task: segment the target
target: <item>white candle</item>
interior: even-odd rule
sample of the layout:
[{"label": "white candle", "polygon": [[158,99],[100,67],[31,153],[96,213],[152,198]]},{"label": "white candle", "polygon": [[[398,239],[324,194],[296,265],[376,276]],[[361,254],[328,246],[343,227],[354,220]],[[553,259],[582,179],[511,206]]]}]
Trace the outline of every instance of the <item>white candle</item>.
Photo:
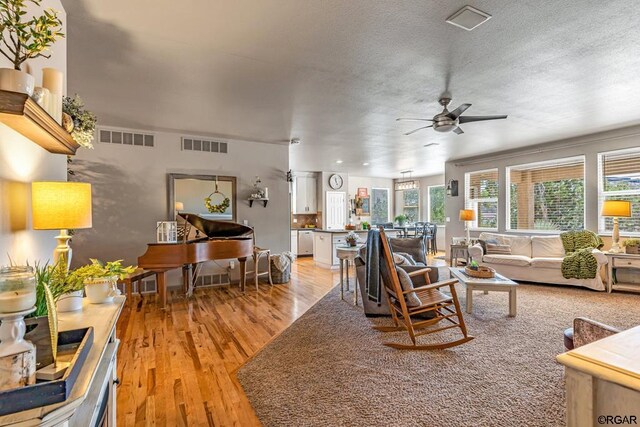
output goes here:
[{"label": "white candle", "polygon": [[22,289],[20,290],[11,290],[0,293],[0,313],[10,313],[24,311],[34,306],[36,302],[36,294],[35,290]]},{"label": "white candle", "polygon": [[268,187],[265,187],[264,195],[265,196],[263,197],[268,199],[269,195],[268,197]]},{"label": "white candle", "polygon": [[53,94],[61,96],[63,95],[63,74],[60,70],[53,68],[47,68],[42,68],[43,78],[43,82],[42,86],[47,89]]}]

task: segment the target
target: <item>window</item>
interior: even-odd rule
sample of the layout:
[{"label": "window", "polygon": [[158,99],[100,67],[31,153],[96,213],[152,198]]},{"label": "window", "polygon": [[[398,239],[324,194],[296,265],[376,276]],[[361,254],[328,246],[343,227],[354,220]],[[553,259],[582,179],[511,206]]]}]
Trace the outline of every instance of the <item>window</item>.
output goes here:
[{"label": "window", "polygon": [[[629,150],[623,150],[599,154],[598,159],[599,183],[599,206],[598,215],[604,200],[631,200],[632,212],[632,218],[619,218],[619,229],[621,234],[632,235],[636,236],[640,235],[640,149],[636,148]],[[604,233],[613,231],[613,218],[599,217],[599,232]]]},{"label": "window", "polygon": [[403,206],[402,209],[403,214],[407,217],[407,221],[412,223],[420,220],[419,211],[419,188],[403,190],[402,193]]},{"label": "window", "polygon": [[445,194],[446,190],[444,184],[439,186],[428,186],[428,221],[435,224],[440,225],[445,225]]},{"label": "window", "polygon": [[584,157],[575,157],[508,167],[507,172],[507,212],[509,220],[507,229],[514,230],[530,230],[553,231],[579,230],[584,228],[585,221],[584,196]]},{"label": "window", "polygon": [[472,228],[477,229],[482,229],[497,230],[498,224],[498,169],[471,172],[465,174],[465,203],[466,209],[473,209],[476,213],[476,219],[472,224]]},{"label": "window", "polygon": [[371,221],[373,225],[381,224],[389,222],[389,189],[372,188],[371,195]]}]

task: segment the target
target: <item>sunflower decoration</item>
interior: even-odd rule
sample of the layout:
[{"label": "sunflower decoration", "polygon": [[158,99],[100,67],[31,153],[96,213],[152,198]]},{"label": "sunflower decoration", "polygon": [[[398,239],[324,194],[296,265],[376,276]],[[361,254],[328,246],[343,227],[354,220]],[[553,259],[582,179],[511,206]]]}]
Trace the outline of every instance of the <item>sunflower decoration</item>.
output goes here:
[{"label": "sunflower decoration", "polygon": [[[218,182],[216,177],[215,186],[215,191],[208,196],[208,197],[204,199],[205,202],[205,206],[210,213],[224,213],[230,206],[230,199],[223,194],[223,193],[218,190]],[[218,204],[212,204],[212,198],[216,195],[223,200]]]}]

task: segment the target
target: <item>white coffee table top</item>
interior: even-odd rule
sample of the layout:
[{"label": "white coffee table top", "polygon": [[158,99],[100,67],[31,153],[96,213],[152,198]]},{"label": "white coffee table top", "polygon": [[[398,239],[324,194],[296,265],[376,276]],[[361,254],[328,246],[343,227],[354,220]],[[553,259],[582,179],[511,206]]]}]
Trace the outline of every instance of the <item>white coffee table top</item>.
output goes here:
[{"label": "white coffee table top", "polygon": [[498,286],[502,285],[511,287],[512,286],[517,286],[517,283],[497,273],[496,272],[495,277],[491,278],[477,278],[467,275],[464,268],[449,267],[451,274],[456,278],[465,284],[478,285],[487,285]]}]

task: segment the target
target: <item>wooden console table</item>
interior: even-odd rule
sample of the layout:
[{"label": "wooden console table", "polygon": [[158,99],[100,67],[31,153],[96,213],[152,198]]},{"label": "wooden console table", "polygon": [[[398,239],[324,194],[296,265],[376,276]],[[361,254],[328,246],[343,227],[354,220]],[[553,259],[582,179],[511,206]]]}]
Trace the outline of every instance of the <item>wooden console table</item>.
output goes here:
[{"label": "wooden console table", "polygon": [[115,335],[115,326],[125,301],[125,296],[117,296],[112,304],[91,304],[84,298],[82,311],[61,313],[58,315],[59,327],[61,331],[93,326],[94,330],[94,341],[69,397],[63,402],[6,415],[0,417],[0,426],[18,425],[23,426],[73,426],[116,425],[116,386],[118,382],[116,370],[116,357],[119,341]]},{"label": "wooden console table", "polygon": [[607,291],[612,293],[612,290],[620,290],[625,291],[640,292],[640,284],[620,283],[614,280],[614,277],[617,269],[636,269],[640,270],[640,255],[621,253],[612,253],[604,252],[608,259],[607,270]]},{"label": "wooden console table", "polygon": [[567,410],[566,419],[567,427],[576,427],[606,425],[632,425],[636,423],[622,423],[605,417],[635,417],[636,421],[640,419],[640,361],[638,357],[640,346],[640,326],[608,337],[557,356],[557,361],[565,366]]}]

